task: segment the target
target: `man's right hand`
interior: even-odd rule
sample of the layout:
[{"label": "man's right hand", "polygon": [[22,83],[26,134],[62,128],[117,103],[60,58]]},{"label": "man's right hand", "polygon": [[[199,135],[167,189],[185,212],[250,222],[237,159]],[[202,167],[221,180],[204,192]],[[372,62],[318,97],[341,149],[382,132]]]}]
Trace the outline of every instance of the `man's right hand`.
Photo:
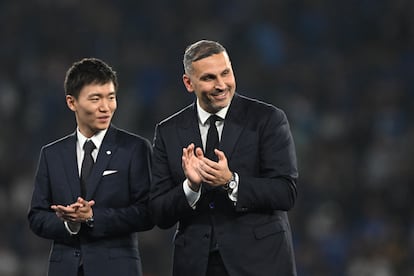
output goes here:
[{"label": "man's right hand", "polygon": [[79,196],[78,200],[70,205],[65,206],[61,205],[53,205],[52,204],[51,209],[55,211],[56,215],[61,219],[65,221],[72,222],[82,222],[86,220],[86,218],[91,217],[93,214],[92,207],[95,203],[95,201],[93,200],[87,201],[80,197]]},{"label": "man's right hand", "polygon": [[199,171],[199,164],[200,160],[204,157],[202,150],[199,148],[195,149],[194,143],[183,149],[182,160],[182,167],[189,184],[189,186],[193,191],[197,192],[200,188],[202,180]]}]

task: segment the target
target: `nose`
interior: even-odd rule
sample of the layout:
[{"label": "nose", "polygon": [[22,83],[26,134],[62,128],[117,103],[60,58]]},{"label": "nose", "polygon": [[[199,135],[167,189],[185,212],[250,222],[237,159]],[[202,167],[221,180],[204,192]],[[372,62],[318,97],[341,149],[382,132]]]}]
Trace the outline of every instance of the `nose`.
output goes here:
[{"label": "nose", "polygon": [[224,90],[226,87],[226,85],[223,78],[219,77],[219,79],[218,77],[216,81],[215,88],[218,90]]},{"label": "nose", "polygon": [[110,109],[109,106],[110,104],[108,100],[104,99],[102,99],[99,109],[101,110],[99,111],[105,112],[109,110]]}]

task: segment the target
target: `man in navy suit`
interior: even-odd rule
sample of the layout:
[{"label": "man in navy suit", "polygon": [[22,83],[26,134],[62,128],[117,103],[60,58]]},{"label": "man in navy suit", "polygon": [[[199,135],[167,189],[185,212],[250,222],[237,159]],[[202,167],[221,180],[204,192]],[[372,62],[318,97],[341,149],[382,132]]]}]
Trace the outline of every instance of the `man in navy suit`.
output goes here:
[{"label": "man in navy suit", "polygon": [[[246,275],[257,276],[287,276],[296,275],[296,271],[290,226],[287,213],[294,205],[297,195],[296,181],[298,176],[294,144],[285,113],[272,105],[237,94],[235,79],[229,57],[224,47],[217,42],[202,40],[191,45],[185,50],[183,82],[188,92],[195,93],[196,102],[156,125],[153,148],[154,152],[153,175],[150,204],[155,223],[162,228],[169,228],[178,223],[174,243],[173,274],[177,276],[189,275],[194,276]],[[209,138],[217,135],[220,143],[215,147],[213,155],[207,158]],[[213,121],[208,118],[213,115],[217,116]]]},{"label": "man in navy suit", "polygon": [[[142,275],[142,271],[138,245],[137,232],[152,229],[153,223],[149,216],[148,203],[151,178],[151,146],[148,140],[115,127],[110,123],[117,106],[116,96],[118,84],[116,73],[103,61],[93,58],[86,58],[74,63],[67,73],[64,85],[67,105],[75,114],[77,125],[75,132],[43,147],[41,151],[28,218],[32,231],[39,236],[53,241],[49,262],[48,276],[111,276],[115,275],[130,276]],[[91,152],[84,148],[85,143],[91,145]],[[85,175],[90,170],[89,176]]]}]

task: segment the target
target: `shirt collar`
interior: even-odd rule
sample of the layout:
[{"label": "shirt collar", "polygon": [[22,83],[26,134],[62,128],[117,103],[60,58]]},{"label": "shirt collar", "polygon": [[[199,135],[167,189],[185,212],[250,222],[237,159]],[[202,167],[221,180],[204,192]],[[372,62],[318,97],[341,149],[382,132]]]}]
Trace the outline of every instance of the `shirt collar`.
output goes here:
[{"label": "shirt collar", "polygon": [[99,149],[101,145],[105,135],[108,129],[103,130],[98,132],[90,138],[85,137],[80,131],[78,127],[77,130],[77,137],[79,144],[82,150],[84,143],[88,140],[92,140],[92,141],[96,147],[96,149]]},{"label": "shirt collar", "polygon": [[[206,124],[206,122],[211,115],[215,115],[206,111],[201,107],[198,98],[197,100],[197,106],[198,114],[198,118],[202,125]],[[225,118],[230,105],[229,103],[229,105],[221,109],[216,113],[214,114],[216,115],[222,119],[224,120]]]}]

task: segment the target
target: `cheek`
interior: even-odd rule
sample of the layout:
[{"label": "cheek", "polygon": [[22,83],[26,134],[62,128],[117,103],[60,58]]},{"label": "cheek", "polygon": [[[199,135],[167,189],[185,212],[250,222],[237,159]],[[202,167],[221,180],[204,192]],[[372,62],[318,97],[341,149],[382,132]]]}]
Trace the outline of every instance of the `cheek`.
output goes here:
[{"label": "cheek", "polygon": [[78,109],[78,113],[84,116],[90,116],[94,114],[95,114],[95,110],[97,110],[89,107],[87,108]]},{"label": "cheek", "polygon": [[198,88],[198,92],[199,90],[201,94],[205,94],[208,95],[210,93],[214,92],[215,90],[214,84],[212,83],[207,83],[209,84],[200,85]]},{"label": "cheek", "polygon": [[227,83],[227,86],[234,88],[236,83],[235,84],[235,79],[234,78],[230,78]]},{"label": "cheek", "polygon": [[116,104],[112,104],[108,106],[108,110],[106,110],[110,113],[111,117],[115,112],[117,108],[117,105]]}]

